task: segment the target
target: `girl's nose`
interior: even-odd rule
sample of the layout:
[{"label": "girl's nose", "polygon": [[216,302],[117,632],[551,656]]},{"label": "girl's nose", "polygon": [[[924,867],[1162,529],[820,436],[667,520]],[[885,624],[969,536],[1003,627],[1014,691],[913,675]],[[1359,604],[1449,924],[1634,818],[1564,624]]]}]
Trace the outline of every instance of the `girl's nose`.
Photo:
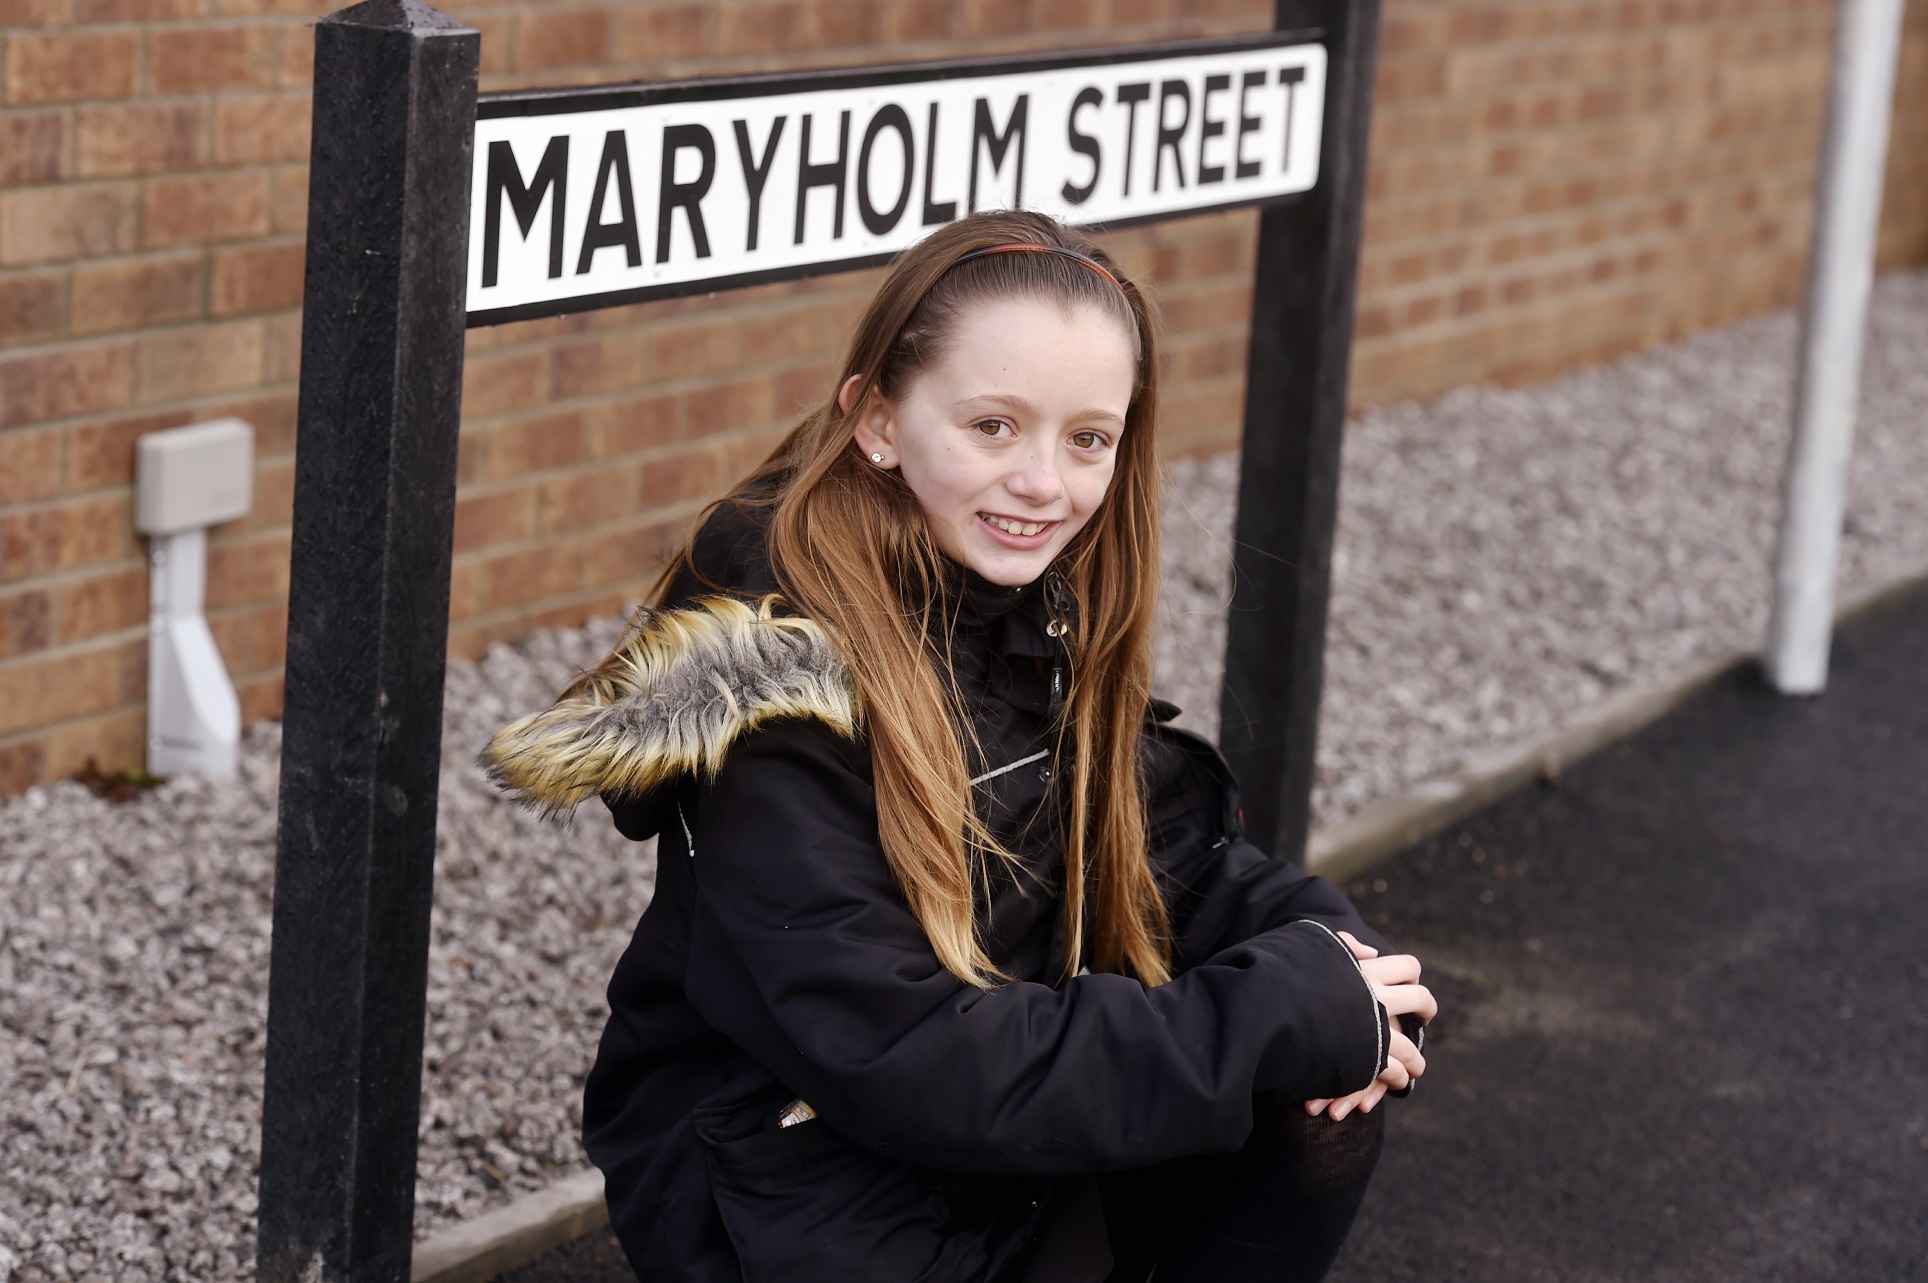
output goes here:
[{"label": "girl's nose", "polygon": [[1056,466],[1056,461],[1048,450],[1037,450],[1021,461],[1006,478],[1005,486],[1013,496],[1038,506],[1045,506],[1056,502],[1066,493],[1062,478]]}]

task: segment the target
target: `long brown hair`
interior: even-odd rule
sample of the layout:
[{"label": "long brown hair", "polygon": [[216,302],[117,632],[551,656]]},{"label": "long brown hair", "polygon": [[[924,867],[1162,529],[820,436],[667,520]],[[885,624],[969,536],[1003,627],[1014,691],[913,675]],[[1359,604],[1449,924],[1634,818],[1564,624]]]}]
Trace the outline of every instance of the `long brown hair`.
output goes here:
[{"label": "long brown hair", "polygon": [[[916,496],[899,476],[868,463],[851,437],[873,396],[894,400],[943,352],[965,308],[988,299],[1032,298],[1100,309],[1130,327],[1138,372],[1111,484],[1100,507],[1052,566],[1074,598],[1068,619],[1072,672],[1057,733],[1073,764],[1064,811],[1064,932],[1069,970],[1087,956],[1093,970],[1126,972],[1153,986],[1169,980],[1169,924],[1151,869],[1138,742],[1149,694],[1149,636],[1158,566],[1155,426],[1157,399],[1156,333],[1148,300],[1096,244],[1038,213],[999,211],[974,215],[935,231],[899,259],[862,317],[830,394],[724,502],[768,508],[769,558],[786,601],[824,627],[849,665],[872,758],[881,844],[902,890],[945,968],[981,988],[1001,977],[975,937],[974,900],[984,858],[1005,857],[972,805],[963,739],[968,732],[933,609],[942,597],[938,551]],[[1019,241],[1070,249],[1103,265],[1113,280],[1064,254],[996,253],[958,261],[973,250]],[[854,375],[861,389],[846,412],[836,393]],[[658,588],[690,557],[687,544]]]}]

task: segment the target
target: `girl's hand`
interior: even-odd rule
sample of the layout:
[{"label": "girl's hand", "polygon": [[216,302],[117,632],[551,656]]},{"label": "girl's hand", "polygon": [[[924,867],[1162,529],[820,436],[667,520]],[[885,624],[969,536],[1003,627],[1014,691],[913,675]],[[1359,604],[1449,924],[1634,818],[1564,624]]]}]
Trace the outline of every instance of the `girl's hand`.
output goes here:
[{"label": "girl's hand", "polygon": [[1391,1041],[1387,1066],[1369,1087],[1342,1098],[1305,1101],[1306,1112],[1313,1117],[1329,1110],[1333,1120],[1342,1119],[1355,1109],[1368,1114],[1389,1090],[1399,1090],[1425,1073],[1425,1058],[1399,1028],[1398,1015],[1414,1014],[1428,1024],[1438,1010],[1431,992],[1418,984],[1421,969],[1417,959],[1407,954],[1380,959],[1377,950],[1344,931],[1338,934],[1357,957],[1372,989],[1388,1012]]}]

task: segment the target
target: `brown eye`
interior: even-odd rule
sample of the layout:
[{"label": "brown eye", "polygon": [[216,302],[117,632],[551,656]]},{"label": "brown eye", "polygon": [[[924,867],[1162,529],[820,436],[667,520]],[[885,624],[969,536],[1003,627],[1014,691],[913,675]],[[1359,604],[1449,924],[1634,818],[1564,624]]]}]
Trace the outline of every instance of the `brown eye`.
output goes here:
[{"label": "brown eye", "polygon": [[1002,435],[1004,429],[1010,426],[1007,421],[1000,419],[986,419],[972,425],[977,431],[988,437],[996,437]]},{"label": "brown eye", "polygon": [[1101,448],[1107,444],[1106,438],[1100,433],[1089,430],[1085,430],[1074,434],[1072,440],[1075,445],[1082,449],[1094,449]]}]

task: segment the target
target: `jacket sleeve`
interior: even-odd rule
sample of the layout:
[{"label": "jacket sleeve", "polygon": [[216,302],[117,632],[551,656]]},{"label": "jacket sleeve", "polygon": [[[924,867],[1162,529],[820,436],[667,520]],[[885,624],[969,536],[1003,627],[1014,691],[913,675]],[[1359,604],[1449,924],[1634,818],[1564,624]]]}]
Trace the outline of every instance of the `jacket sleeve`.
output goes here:
[{"label": "jacket sleeve", "polygon": [[1335,931],[1345,930],[1386,954],[1394,947],[1367,925],[1339,887],[1286,861],[1272,858],[1244,838],[1236,784],[1222,757],[1206,740],[1173,727],[1158,726],[1147,729],[1145,748],[1150,785],[1149,824],[1155,866],[1160,873],[1172,919],[1175,966],[1182,971],[1234,945],[1296,921],[1316,922]]},{"label": "jacket sleeve", "polygon": [[768,727],[741,740],[701,799],[691,860],[698,889],[685,990],[698,1011],[854,1142],[908,1162],[955,1172],[1069,1174],[1145,1164],[1186,1153],[1236,1150],[1250,1131],[1253,1093],[1272,1089],[1295,1099],[1336,1096],[1367,1085],[1384,1064],[1385,1018],[1347,949],[1324,925],[1306,920],[1259,933],[1153,990],[1120,975],[1082,975],[1057,988],[1021,980],[979,991],[944,971],[894,883],[877,837],[873,797],[858,749],[813,722]]}]

